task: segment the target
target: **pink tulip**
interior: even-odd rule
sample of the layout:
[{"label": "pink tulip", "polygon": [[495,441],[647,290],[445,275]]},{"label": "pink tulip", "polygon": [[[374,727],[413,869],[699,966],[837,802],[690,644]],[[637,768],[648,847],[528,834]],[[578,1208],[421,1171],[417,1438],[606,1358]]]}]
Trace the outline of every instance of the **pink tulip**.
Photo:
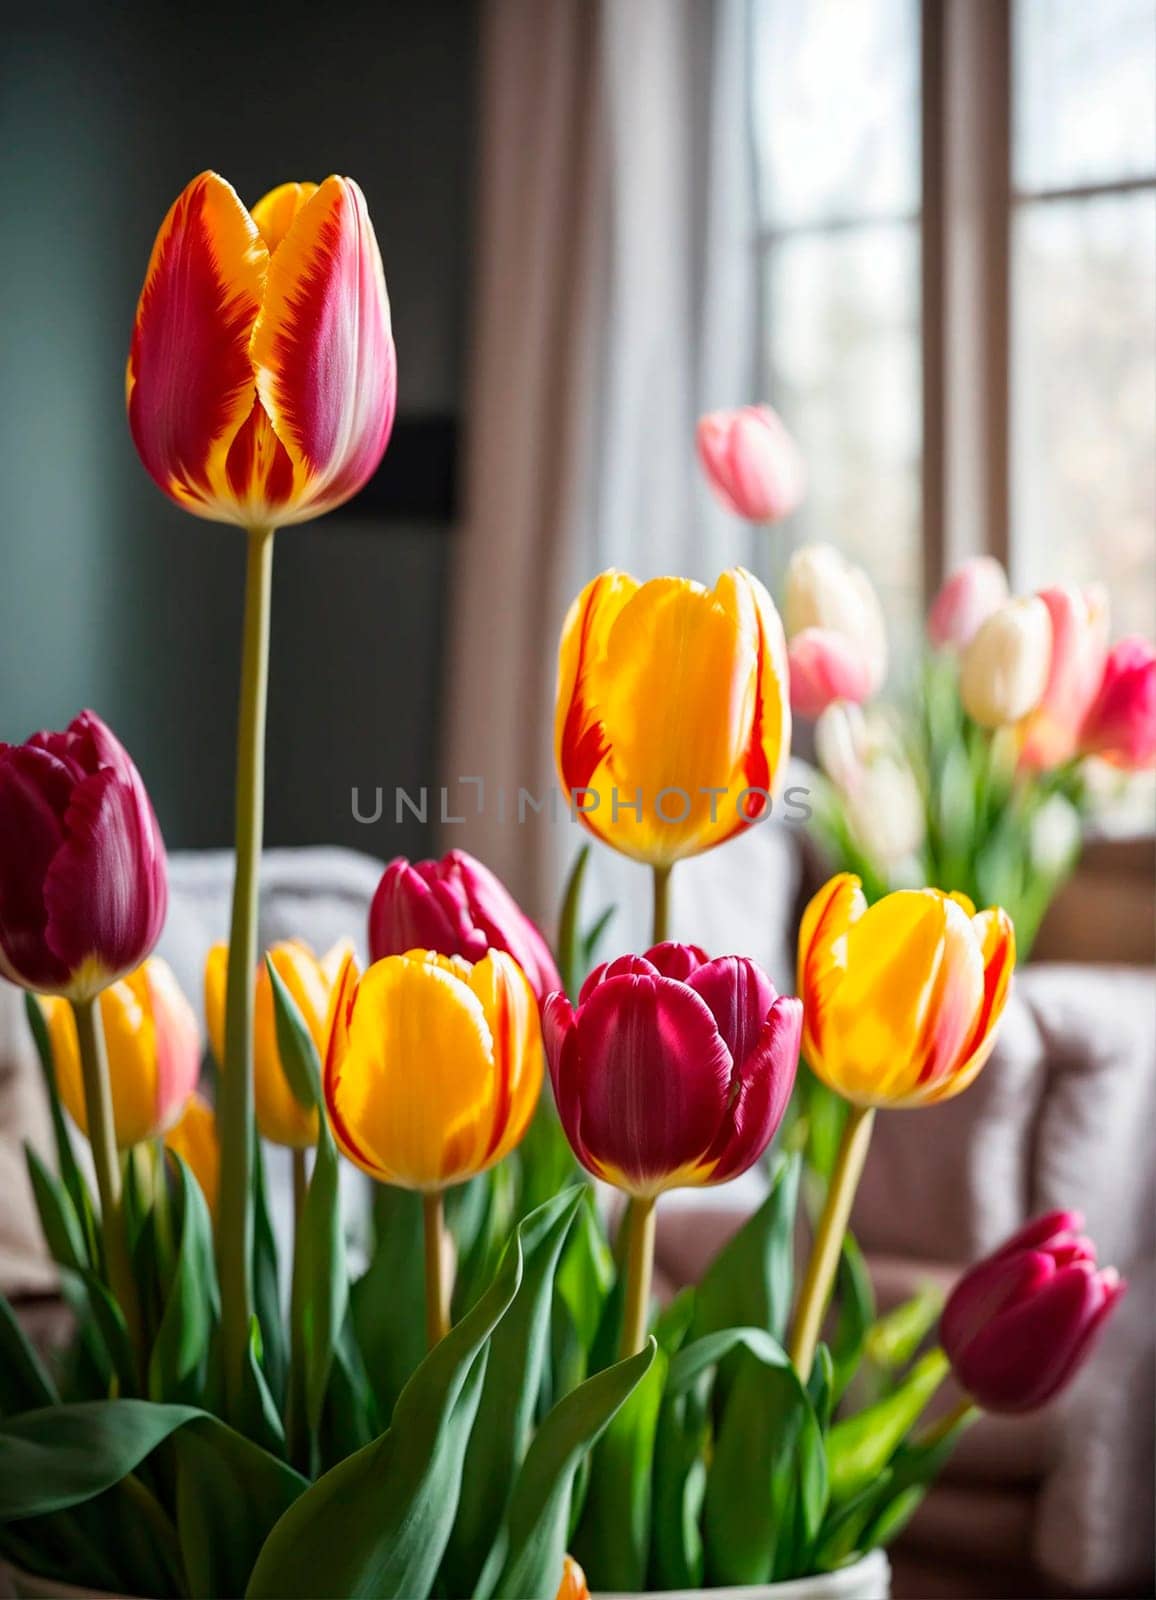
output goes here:
[{"label": "pink tulip", "polygon": [[421,948],[478,962],[492,949],[508,952],[520,966],[539,1002],[563,984],[545,939],[493,873],[465,851],[452,850],[439,861],[427,860],[413,864],[400,856],[387,865],[373,899],[368,926],[371,961]]},{"label": "pink tulip", "polygon": [[798,447],[775,412],[767,405],[711,413],[701,418],[697,430],[698,454],[708,481],[722,504],[734,514],[753,522],[774,522],[792,513],[802,501],[805,489],[805,471]]},{"label": "pink tulip", "polygon": [[794,1082],[802,1027],[802,1003],[780,995],[752,960],[732,956],[709,961],[698,947],[665,943],[640,956],[626,955],[594,971],[585,983],[575,1009],[560,992],[550,996],[543,1011],[544,1036],[559,1117],[576,1156],[591,1173],[639,1198],[651,1198],[672,1187],[718,1184],[740,1175],[760,1159],[781,1121]]},{"label": "pink tulip", "polygon": [[941,1320],[940,1339],[958,1382],[978,1405],[991,1412],[1019,1413],[1041,1407],[1067,1385],[1091,1349],[1093,1340],[1127,1287],[1114,1268],[1097,1270],[1093,1244],[1081,1234],[1083,1219],[1078,1213],[1057,1211],[1033,1220],[996,1251],[966,1272],[949,1298]]},{"label": "pink tulip", "polygon": [[25,988],[86,1001],[141,964],[159,937],[167,907],[166,857],[158,824],[140,776],[125,750],[97,715],[85,710],[62,732],[38,732],[22,745],[0,745],[0,974]]},{"label": "pink tulip", "polygon": [[1008,585],[1006,575],[1000,563],[990,556],[980,556],[965,562],[941,586],[928,615],[927,634],[933,647],[963,649],[982,624],[1008,598]]},{"label": "pink tulip", "polygon": [[860,704],[871,694],[872,676],[869,662],[856,641],[831,629],[810,626],[794,636],[788,647],[791,707],[794,712],[807,719],[817,719],[832,703],[844,701]]},{"label": "pink tulip", "polygon": [[1052,624],[1051,656],[1046,686],[1041,701],[1020,726],[1020,764],[1034,771],[1049,771],[1070,759],[1077,751],[1081,727],[1101,684],[1108,651],[1108,603],[1106,591],[1099,584],[1083,590],[1073,585],[1059,585],[1040,592],[1040,598],[1048,608]]},{"label": "pink tulip", "polygon": [[1156,767],[1156,651],[1149,642],[1137,635],[1119,641],[1108,654],[1098,692],[1085,718],[1079,741],[1082,753],[1097,755],[1115,766],[1132,771]]}]

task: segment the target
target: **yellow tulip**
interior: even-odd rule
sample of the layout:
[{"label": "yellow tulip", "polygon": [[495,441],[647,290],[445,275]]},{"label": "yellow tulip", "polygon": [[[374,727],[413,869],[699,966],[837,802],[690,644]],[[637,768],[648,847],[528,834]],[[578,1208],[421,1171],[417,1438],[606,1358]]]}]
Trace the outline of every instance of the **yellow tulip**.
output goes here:
[{"label": "yellow tulip", "polygon": [[[166,962],[151,956],[141,966],[100,992],[99,1003],[107,1049],[116,1143],[123,1150],[164,1133],[177,1120],[197,1083],[202,1050],[196,1017]],[[88,1125],[76,1023],[71,1003],[60,996],[42,996],[60,1098],[75,1123],[87,1137]]]},{"label": "yellow tulip", "polygon": [[1015,956],[1014,928],[1008,915],[999,907],[977,914],[965,896],[930,889],[893,892],[869,908],[857,877],[845,873],[832,878],[808,904],[800,930],[798,987],[804,1006],[803,1056],[816,1074],[843,1097],[860,1106],[921,1106],[949,1099],[970,1085],[988,1058],[1008,992]]},{"label": "yellow tulip", "polygon": [[537,1104],[544,1069],[537,1000],[521,969],[507,953],[492,950],[474,966],[462,959],[416,950],[373,963],[359,980],[353,960],[346,961],[335,995],[324,1075],[325,1098],[336,1142],[348,1157],[378,1181],[433,1195],[488,1168],[508,1154],[522,1139]]},{"label": "yellow tulip", "polygon": [[721,843],[766,816],[790,752],[790,719],[786,649],[782,625],[769,594],[752,575],[738,567],[723,574],[712,591],[686,579],[663,578],[644,583],[613,569],[594,579],[575,600],[565,621],[560,646],[555,722],[555,751],[560,780],[569,801],[591,833],[636,860],[662,868]]},{"label": "yellow tulip", "polygon": [[[261,1135],[272,1143],[300,1150],[315,1145],[318,1137],[318,1111],[301,1105],[284,1074],[277,1042],[272,985],[263,960],[257,974],[254,1008],[254,1096],[256,1120]],[[351,947],[346,940],[335,946],[320,961],[303,941],[291,940],[275,944],[268,953],[277,972],[296,1004],[320,1054],[324,1054],[327,1018],[332,989],[341,964]],[[211,1048],[219,1067],[224,1065],[225,1006],[228,946],[221,942],[210,949],[205,968],[205,1009]]]},{"label": "yellow tulip", "polygon": [[200,1186],[211,1215],[215,1215],[219,1190],[220,1172],[220,1150],[214,1110],[198,1092],[190,1098],[180,1119],[165,1136],[165,1145],[183,1159]]}]

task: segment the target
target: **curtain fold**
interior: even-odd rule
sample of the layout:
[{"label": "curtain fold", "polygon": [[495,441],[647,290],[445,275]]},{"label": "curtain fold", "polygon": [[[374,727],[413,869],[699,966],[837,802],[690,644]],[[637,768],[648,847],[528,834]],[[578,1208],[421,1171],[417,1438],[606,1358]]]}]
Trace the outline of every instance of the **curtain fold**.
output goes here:
[{"label": "curtain fold", "polygon": [[[551,750],[557,638],[567,605],[590,576],[613,564],[645,577],[677,572],[711,583],[727,565],[759,563],[751,531],[712,502],[695,462],[694,428],[701,411],[754,399],[757,361],[754,184],[746,86],[749,5],[742,0],[488,0],[483,4],[479,206],[464,521],[456,540],[443,775],[458,822],[443,826],[442,846],[462,845],[484,858],[549,930],[567,862],[583,836],[574,824],[516,807],[519,787],[539,798],[556,783]],[[596,848],[592,901],[647,899],[642,869]],[[618,948],[646,932],[641,912],[615,924]]]}]

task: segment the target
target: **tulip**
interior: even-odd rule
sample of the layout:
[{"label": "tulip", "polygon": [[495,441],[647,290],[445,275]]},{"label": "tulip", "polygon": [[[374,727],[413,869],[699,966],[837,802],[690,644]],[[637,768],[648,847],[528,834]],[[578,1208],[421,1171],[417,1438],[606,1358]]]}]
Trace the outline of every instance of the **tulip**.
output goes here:
[{"label": "tulip", "polygon": [[136,315],[125,381],[130,429],[142,462],[162,491],[195,515],[252,529],[281,526],[315,517],[350,499],[375,471],[390,436],[396,401],[396,365],[387,294],[378,247],[360,187],[347,177],[281,185],[247,211],[228,182],[207,171],[188,183],[167,214],[154,245]]},{"label": "tulip", "polygon": [[871,674],[866,658],[853,641],[831,629],[813,627],[806,629],[791,639],[788,648],[791,708],[793,712],[807,719],[817,719],[828,707],[840,702],[861,703],[871,693]]},{"label": "tulip", "polygon": [[804,1007],[803,1054],[812,1071],[851,1104],[797,1308],[790,1354],[804,1380],[809,1372],[878,1106],[922,1106],[948,1099],[965,1089],[987,1061],[1008,993],[1015,952],[1014,931],[1006,913],[997,908],[977,915],[966,897],[933,889],[892,892],[869,909],[858,878],[840,873],[821,889],[804,912],[799,938],[799,985]]},{"label": "tulip", "polygon": [[[261,1135],[272,1143],[299,1151],[316,1145],[318,1137],[317,1108],[304,1106],[296,1097],[285,1074],[277,1040],[272,984],[264,962],[257,968],[254,1016],[254,1089],[256,1121]],[[275,970],[295,1002],[320,1055],[325,1051],[327,1018],[333,988],[342,963],[350,947],[346,940],[335,946],[319,961],[305,942],[293,940],[273,944],[268,953]],[[218,1065],[225,1071],[224,1033],[228,947],[223,942],[210,948],[205,967],[205,1009],[211,1048]]]},{"label": "tulip", "polygon": [[1047,604],[1038,597],[1012,600],[991,614],[976,633],[962,656],[960,684],[961,700],[969,716],[983,727],[994,728],[1017,723],[1040,703],[1047,685],[1052,649],[1052,624]]},{"label": "tulip", "polygon": [[0,745],[0,974],[24,988],[85,1002],[141,964],[157,942],[167,908],[166,858],[158,824],[140,776],[125,750],[97,715],[85,710],[62,732],[39,732],[22,745]]},{"label": "tulip", "polygon": [[1109,652],[1098,691],[1084,721],[1079,741],[1082,753],[1095,755],[1115,766],[1130,771],[1144,770],[1156,766],[1156,651],[1149,642],[1136,635],[1119,641]]},{"label": "tulip", "polygon": [[965,1089],[987,1061],[1006,999],[1014,960],[1014,930],[1006,913],[997,908],[977,914],[967,898],[933,889],[897,891],[869,908],[856,876],[843,873],[831,879],[806,907],[799,936],[799,988],[804,1007],[803,1055],[814,1072],[838,1093],[859,1106],[922,1106],[948,1099]]},{"label": "tulip", "polygon": [[590,1594],[583,1568],[568,1554],[564,1557],[562,1577],[555,1600],[590,1600]]},{"label": "tulip", "polygon": [[624,956],[595,970],[583,986],[575,1009],[562,993],[550,996],[543,1013],[544,1036],[559,1119],[577,1158],[591,1173],[633,1196],[623,1354],[634,1353],[644,1342],[653,1252],[655,1199],[668,1188],[720,1184],[748,1170],[763,1155],[783,1116],[795,1077],[802,1021],[800,1001],[781,996],[753,961],[732,956],[711,961],[696,947],[663,942],[640,956]]},{"label": "tulip", "polygon": [[786,649],[779,617],[763,585],[741,568],[722,574],[712,592],[689,580],[665,578],[643,583],[612,569],[590,582],[572,605],[564,625],[560,648],[555,723],[556,764],[566,796],[589,832],[627,855],[665,872],[675,861],[718,845],[767,815],[789,754],[790,726]]},{"label": "tulip", "polygon": [[1084,591],[1072,585],[1061,585],[1042,591],[1038,598],[1047,606],[1052,628],[1052,645],[1046,685],[1040,702],[1019,727],[1020,765],[1034,771],[1050,770],[1071,759],[1077,752],[1081,729],[1102,682],[1108,650],[1108,603],[1106,591],[1098,584]]},{"label": "tulip", "polygon": [[636,1197],[649,1198],[674,1187],[720,1184],[743,1173],[761,1156],[781,1120],[794,1080],[803,1009],[795,998],[781,997],[753,961],[735,956],[709,961],[696,947],[663,943],[641,956],[625,956],[595,970],[585,982],[575,1009],[561,993],[549,997],[544,1014],[545,1042],[560,1120],[577,1157],[591,1173]]},{"label": "tulip", "polygon": [[815,724],[815,744],[820,766],[838,791],[849,828],[859,844],[881,865],[888,868],[912,859],[922,846],[926,833],[925,800],[901,745],[880,717],[866,716],[857,705],[836,702],[826,709]]},{"label": "tulip", "polygon": [[1006,575],[1001,563],[989,556],[980,556],[967,561],[943,583],[931,607],[927,622],[928,637],[934,648],[962,650],[967,646],[985,620],[1008,600],[1008,587]]},{"label": "tulip", "polygon": [[1094,1245],[1082,1235],[1083,1219],[1077,1212],[1056,1211],[1035,1219],[993,1254],[966,1271],[947,1301],[939,1334],[958,1381],[974,1403],[993,1413],[1021,1413],[1040,1408],[1065,1388],[1089,1353],[1097,1336],[1127,1287],[1114,1268],[1097,1269]]},{"label": "tulip", "polygon": [[201,1095],[195,1093],[189,1100],[181,1117],[165,1136],[164,1145],[182,1158],[199,1184],[211,1216],[215,1216],[220,1182],[220,1152],[215,1115],[212,1108]]},{"label": "tulip", "polygon": [[[197,1083],[202,1050],[196,1017],[168,965],[158,957],[151,957],[132,973],[103,990],[98,1000],[105,1036],[110,1077],[116,1145],[121,1151],[166,1133],[179,1119]],[[88,1136],[89,1128],[76,1019],[70,1002],[54,995],[42,1001],[50,1037],[56,1080],[61,1100],[81,1132]]]},{"label": "tulip", "polygon": [[799,449],[777,415],[768,405],[758,405],[703,415],[697,426],[697,446],[702,467],[713,491],[726,509],[751,522],[772,523],[792,513],[802,501],[805,489],[805,472]]},{"label": "tulip", "polygon": [[845,696],[859,700],[877,692],[885,679],[887,668],[887,643],[885,622],[879,600],[865,571],[847,562],[832,546],[812,545],[799,548],[789,561],[786,579],[785,621],[788,638],[793,641],[806,631],[817,629],[840,635],[860,662],[858,670],[867,680],[867,694]]},{"label": "tulip", "polygon": [[425,1226],[427,1335],[432,1347],[449,1329],[449,1291],[442,1191],[490,1168],[515,1148],[525,1133],[539,1099],[543,1070],[541,1034],[534,991],[516,961],[504,951],[490,950],[477,964],[419,949],[378,960],[360,978],[348,957],[335,987],[323,1079],[325,1100],[335,1140],[345,1155],[377,1181],[422,1193]]},{"label": "tulip", "polygon": [[369,947],[372,961],[420,947],[476,963],[491,949],[504,950],[517,961],[541,1004],[548,994],[563,987],[545,939],[493,873],[465,851],[452,850],[439,861],[428,860],[412,864],[402,856],[388,863],[373,898],[369,918]]}]

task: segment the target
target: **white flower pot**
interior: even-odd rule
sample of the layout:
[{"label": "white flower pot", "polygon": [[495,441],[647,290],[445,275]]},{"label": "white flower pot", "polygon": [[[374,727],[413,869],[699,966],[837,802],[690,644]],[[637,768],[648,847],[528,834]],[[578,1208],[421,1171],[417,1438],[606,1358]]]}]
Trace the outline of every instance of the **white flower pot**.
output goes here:
[{"label": "white flower pot", "polygon": [[[663,1591],[657,1600],[890,1600],[890,1567],[885,1551],[875,1550],[852,1565],[830,1573],[765,1585],[686,1591]],[[12,1595],[17,1600],[117,1600],[103,1591],[76,1587],[37,1577],[0,1562],[0,1596]],[[595,1600],[637,1600],[636,1596],[599,1595]]]},{"label": "white flower pot", "polygon": [[[853,1564],[828,1573],[763,1585],[680,1591],[662,1591],[654,1600],[890,1600],[890,1566],[886,1553],[878,1548]],[[594,1600],[638,1600],[634,1596],[598,1594]]]}]

